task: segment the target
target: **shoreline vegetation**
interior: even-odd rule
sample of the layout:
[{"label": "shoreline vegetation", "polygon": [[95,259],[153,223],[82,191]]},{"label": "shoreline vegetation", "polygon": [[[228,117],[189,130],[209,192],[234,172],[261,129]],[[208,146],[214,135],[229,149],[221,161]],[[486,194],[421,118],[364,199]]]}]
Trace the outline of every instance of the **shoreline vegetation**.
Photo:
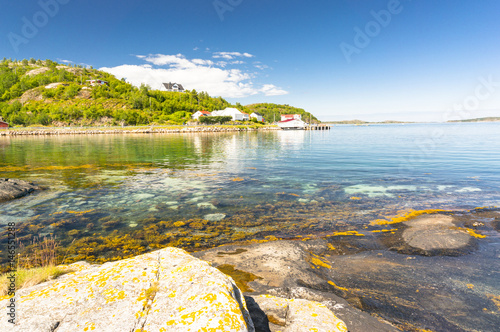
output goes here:
[{"label": "shoreline vegetation", "polygon": [[253,131],[262,130],[280,130],[280,128],[274,125],[264,125],[256,124],[248,125],[242,124],[240,125],[189,125],[165,126],[153,125],[147,126],[113,127],[32,127],[10,128],[6,130],[0,130],[0,136],[32,136],[55,135],[75,135],[86,134],[90,135],[107,134],[142,134],[165,133],[182,133],[227,132]]}]

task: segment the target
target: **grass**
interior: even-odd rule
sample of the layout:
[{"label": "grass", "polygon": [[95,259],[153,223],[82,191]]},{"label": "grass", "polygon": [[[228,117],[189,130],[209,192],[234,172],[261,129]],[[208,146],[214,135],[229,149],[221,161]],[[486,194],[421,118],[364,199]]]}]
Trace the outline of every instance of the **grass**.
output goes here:
[{"label": "grass", "polygon": [[[17,268],[15,272],[15,288],[16,290],[36,285],[43,282],[56,278],[64,274],[72,272],[71,270],[62,268],[57,266],[57,253],[58,243],[54,236],[44,237],[42,241],[36,236],[27,247],[19,241],[17,247],[19,251],[18,257]],[[10,281],[7,277],[13,275],[11,273],[0,274],[0,296],[4,296],[8,294]]]},{"label": "grass", "polygon": [[[19,269],[15,272],[15,289],[17,290],[28,287],[36,285],[49,280],[54,279],[66,273],[71,272],[66,269],[62,269],[54,265],[48,265],[50,266],[39,267],[27,269],[23,268]],[[0,296],[4,296],[8,294],[8,289],[10,281],[7,277],[11,274],[3,274],[0,278]]]}]

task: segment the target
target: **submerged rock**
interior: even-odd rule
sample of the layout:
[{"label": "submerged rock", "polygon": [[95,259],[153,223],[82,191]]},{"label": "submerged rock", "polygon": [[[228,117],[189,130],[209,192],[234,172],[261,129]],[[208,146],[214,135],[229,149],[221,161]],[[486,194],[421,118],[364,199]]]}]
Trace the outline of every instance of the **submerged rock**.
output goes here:
[{"label": "submerged rock", "polygon": [[221,213],[217,213],[213,214],[208,214],[203,216],[203,219],[213,222],[217,222],[223,220],[226,216],[225,214]]},{"label": "submerged rock", "polygon": [[[15,300],[18,307],[15,327],[5,319],[0,320],[0,331],[54,331],[57,326],[57,331],[198,331],[202,330],[239,331],[254,331],[254,327],[241,292],[231,279],[205,262],[188,255],[185,251],[175,248],[167,248],[125,260],[93,266],[79,264],[75,266],[77,271],[45,283],[17,291]],[[0,306],[6,308],[10,300],[4,297],[0,302]]]},{"label": "submerged rock", "polygon": [[411,254],[416,254],[428,256],[442,255],[455,256],[470,253],[477,243],[476,239],[468,232],[464,229],[458,227],[453,223],[454,219],[452,216],[441,214],[435,214],[433,215],[422,215],[404,222],[405,228],[394,236],[388,236],[385,242],[392,248],[402,253]]},{"label": "submerged rock", "polygon": [[203,209],[207,209],[214,210],[218,208],[216,207],[211,203],[207,202],[206,202],[202,202],[204,203],[198,203],[197,206],[198,208]]},{"label": "submerged rock", "polygon": [[27,195],[37,190],[42,189],[33,183],[22,180],[14,179],[0,178],[0,201],[10,200],[22,197]]}]

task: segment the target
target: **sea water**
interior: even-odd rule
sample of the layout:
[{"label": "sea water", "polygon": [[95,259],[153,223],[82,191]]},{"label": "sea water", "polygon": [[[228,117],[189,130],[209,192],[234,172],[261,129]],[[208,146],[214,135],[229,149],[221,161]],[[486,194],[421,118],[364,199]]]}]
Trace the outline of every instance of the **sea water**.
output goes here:
[{"label": "sea water", "polygon": [[[447,124],[395,124],[361,126],[339,125],[328,131],[276,131],[220,133],[165,134],[83,135],[0,137],[0,177],[18,178],[35,182],[49,189],[14,201],[0,203],[0,226],[10,222],[34,225],[20,233],[28,241],[31,236],[55,234],[64,248],[87,243],[93,238],[101,238],[97,245],[116,237],[149,232],[162,221],[162,229],[147,240],[158,245],[131,249],[130,253],[151,250],[167,244],[200,249],[231,242],[269,237],[287,238],[321,235],[351,227],[361,232],[370,221],[411,210],[434,209],[465,211],[479,207],[500,207],[500,123],[451,123]],[[500,290],[498,257],[499,239],[498,232],[489,235],[473,256],[449,259],[470,265],[477,283],[490,294],[498,297]],[[445,266],[450,262],[420,258],[404,262],[427,267]],[[88,256],[97,261],[123,257],[121,247],[114,252],[98,252]],[[500,325],[498,312],[486,316],[484,328]],[[439,269],[440,274],[422,272],[421,277],[436,281],[446,274],[446,269]],[[464,330],[473,330],[472,324],[466,318],[459,321]],[[450,277],[465,279],[471,276],[457,276],[450,270]],[[418,273],[407,280],[412,283],[419,279]],[[407,259],[402,255],[385,252],[398,258]]]}]

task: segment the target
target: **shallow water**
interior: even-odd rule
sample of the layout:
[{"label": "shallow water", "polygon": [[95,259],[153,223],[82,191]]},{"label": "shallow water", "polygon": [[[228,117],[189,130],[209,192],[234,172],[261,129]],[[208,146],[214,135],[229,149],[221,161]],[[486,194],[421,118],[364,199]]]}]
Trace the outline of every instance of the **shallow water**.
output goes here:
[{"label": "shallow water", "polygon": [[[188,249],[209,247],[239,240],[261,239],[267,236],[287,237],[321,234],[349,229],[367,233],[366,228],[370,221],[414,209],[447,209],[460,211],[479,207],[500,205],[500,123],[476,124],[424,124],[356,126],[334,126],[331,131],[288,131],[247,133],[68,136],[0,138],[0,177],[15,177],[37,182],[50,189],[15,201],[0,204],[0,224],[15,222],[20,228],[19,237],[26,242],[34,235],[55,234],[67,251],[63,257],[68,261],[85,258],[102,262],[135,254],[167,245],[177,245]],[[492,232],[474,254],[481,259],[471,260],[469,255],[453,259],[473,266],[474,278],[483,280],[490,294],[500,295],[499,279],[486,278],[487,273],[498,273],[498,232]],[[431,267],[441,264],[434,259],[424,257],[407,263]],[[430,280],[455,277],[455,271],[442,270],[442,274],[424,277]],[[465,330],[473,330],[472,325],[460,321]],[[459,278],[471,279],[468,272]],[[404,255],[389,253],[405,260]],[[493,316],[499,324],[497,311]]]}]

